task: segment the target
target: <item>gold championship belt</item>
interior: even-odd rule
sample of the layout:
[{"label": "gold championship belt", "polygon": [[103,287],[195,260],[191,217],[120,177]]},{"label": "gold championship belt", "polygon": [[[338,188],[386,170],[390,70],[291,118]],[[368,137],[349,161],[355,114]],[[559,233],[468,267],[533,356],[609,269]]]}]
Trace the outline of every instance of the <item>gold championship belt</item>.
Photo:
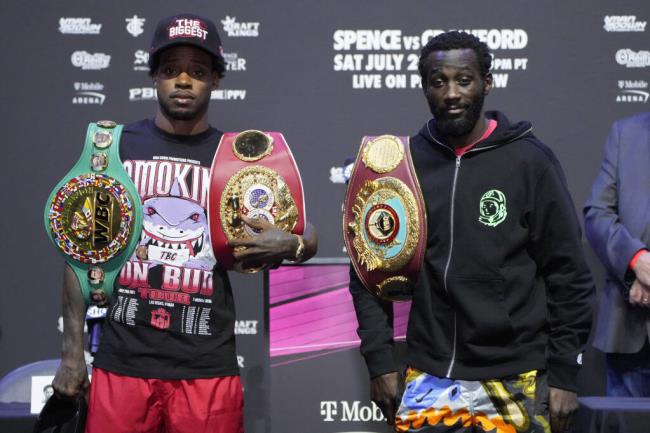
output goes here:
[{"label": "gold championship belt", "polygon": [[[234,263],[233,250],[227,245],[229,240],[244,238],[259,235],[255,230],[243,222],[242,215],[255,219],[261,218],[285,231],[302,235],[305,225],[304,198],[300,174],[292,154],[282,134],[277,132],[265,132],[254,130],[248,130],[240,133],[225,133],[222,137],[211,167],[208,212],[211,242],[215,256],[221,269],[233,269]],[[247,269],[246,272],[255,272],[260,269]]]},{"label": "gold championship belt", "polygon": [[410,154],[408,137],[398,137],[390,135],[364,137],[349,181],[344,204],[343,231],[345,244],[352,263],[361,281],[368,290],[380,298],[393,301],[403,301],[409,299],[421,268],[426,244],[426,217],[424,203]]},{"label": "gold championship belt", "polygon": [[90,303],[90,291],[104,292],[110,298],[115,280],[123,264],[133,252],[140,237],[142,221],[142,211],[137,190],[123,167],[119,155],[119,144],[122,126],[110,121],[99,121],[88,126],[84,148],[80,159],[52,191],[45,206],[44,219],[46,232],[52,243],[64,257],[76,275],[86,304]]}]

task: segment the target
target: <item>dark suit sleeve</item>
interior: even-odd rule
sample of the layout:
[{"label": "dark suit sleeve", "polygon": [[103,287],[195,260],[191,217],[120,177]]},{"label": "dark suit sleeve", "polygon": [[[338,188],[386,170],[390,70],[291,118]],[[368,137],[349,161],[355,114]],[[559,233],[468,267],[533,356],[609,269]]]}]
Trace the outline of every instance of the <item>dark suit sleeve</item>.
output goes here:
[{"label": "dark suit sleeve", "polygon": [[370,293],[363,285],[359,279],[352,265],[350,265],[350,288],[359,325],[357,332],[361,340],[361,353],[365,360],[371,378],[387,373],[398,371],[393,356],[393,316],[392,303],[381,300]]},{"label": "dark suit sleeve", "polygon": [[584,257],[581,232],[578,217],[568,190],[562,170],[557,160],[553,160],[540,177],[535,189],[535,206],[531,220],[531,232],[530,245],[531,253],[545,282],[547,302],[549,330],[547,350],[548,381],[550,386],[575,391],[577,374],[581,363],[581,355],[586,345],[592,322],[592,305],[594,286],[592,278]]},{"label": "dark suit sleeve", "polygon": [[611,128],[604,150],[604,158],[597,176],[593,184],[591,196],[587,201],[584,210],[586,235],[592,247],[610,274],[615,277],[625,286],[630,286],[630,275],[628,271],[629,263],[635,253],[647,246],[640,239],[633,237],[621,222],[618,213],[619,205],[617,180],[619,173],[620,125],[617,121]]}]

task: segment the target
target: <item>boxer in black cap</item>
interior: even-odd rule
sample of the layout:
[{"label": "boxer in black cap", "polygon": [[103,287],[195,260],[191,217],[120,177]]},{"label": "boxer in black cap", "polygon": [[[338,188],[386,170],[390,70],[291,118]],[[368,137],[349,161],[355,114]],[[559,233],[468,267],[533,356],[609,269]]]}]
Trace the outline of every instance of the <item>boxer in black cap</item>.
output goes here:
[{"label": "boxer in black cap", "polygon": [[[180,14],[161,20],[156,29],[150,51],[150,73],[158,94],[158,106],[155,116],[126,126],[123,133],[120,156],[140,195],[143,206],[143,233],[136,252],[124,266],[111,299],[100,346],[95,358],[86,433],[178,432],[243,433],[242,393],[235,351],[233,297],[227,274],[219,267],[211,248],[206,211],[210,165],[222,133],[209,125],[207,115],[211,92],[217,88],[225,70],[220,41],[214,22],[196,15]],[[64,330],[62,361],[53,383],[56,395],[74,398],[84,395],[89,387],[82,344],[85,307],[72,270],[65,270],[63,304]],[[247,248],[234,254],[243,268],[273,265],[285,259],[306,260],[316,252],[316,234],[308,223],[303,240],[266,222],[241,217],[261,234],[247,242]]]}]

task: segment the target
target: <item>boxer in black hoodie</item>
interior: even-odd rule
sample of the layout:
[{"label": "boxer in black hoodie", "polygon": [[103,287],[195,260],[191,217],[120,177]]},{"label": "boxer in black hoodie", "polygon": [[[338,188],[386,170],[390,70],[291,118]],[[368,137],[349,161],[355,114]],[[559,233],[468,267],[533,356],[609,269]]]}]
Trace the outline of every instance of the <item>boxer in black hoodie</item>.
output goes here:
[{"label": "boxer in black hoodie", "polygon": [[365,290],[352,269],[350,287],[358,316],[361,347],[371,378],[371,396],[397,431],[456,432],[564,432],[570,428],[572,415],[577,409],[576,378],[591,325],[593,282],[583,255],[580,227],[560,164],[550,149],[533,135],[530,122],[511,123],[501,112],[483,112],[483,100],[492,87],[491,58],[487,46],[468,33],[448,32],[433,38],[421,51],[419,66],[424,93],[433,116],[410,142],[415,169],[426,205],[428,227],[426,252],[423,267],[413,298],[407,333],[406,378],[400,378],[394,358],[391,307]]}]

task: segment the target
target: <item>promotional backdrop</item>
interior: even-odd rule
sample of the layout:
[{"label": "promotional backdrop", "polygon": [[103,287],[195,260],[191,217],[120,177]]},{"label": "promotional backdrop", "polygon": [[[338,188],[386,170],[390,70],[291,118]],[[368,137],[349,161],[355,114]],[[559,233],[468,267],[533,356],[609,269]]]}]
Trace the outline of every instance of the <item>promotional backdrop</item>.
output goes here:
[{"label": "promotional backdrop", "polygon": [[[61,333],[58,329],[62,261],[47,241],[42,224],[43,207],[50,190],[79,157],[87,122],[106,118],[125,123],[154,115],[156,97],[146,66],[150,39],[158,19],[184,10],[213,18],[220,32],[228,73],[212,96],[210,124],[227,132],[253,128],[283,132],[301,169],[307,203],[307,218],[318,228],[320,241],[319,257],[345,257],[340,229],[341,204],[344,193],[344,160],[355,155],[363,135],[413,135],[430,116],[417,75],[418,50],[433,34],[452,29],[468,30],[486,42],[494,53],[494,89],[486,100],[486,108],[503,110],[513,121],[525,119],[533,122],[535,134],[552,148],[563,165],[578,212],[584,203],[599,165],[606,134],[613,120],[649,109],[650,41],[646,25],[650,17],[650,3],[644,0],[573,2],[502,0],[490,2],[464,0],[410,1],[371,0],[345,1],[238,0],[206,1],[122,1],[70,0],[59,2],[6,0],[1,2],[3,63],[0,112],[3,134],[1,211],[3,285],[0,294],[0,376],[26,363],[60,356]],[[293,382],[273,381],[283,396],[283,386],[310,395],[308,406],[298,393],[285,394],[282,403],[297,431],[337,432],[381,427],[368,400],[366,371],[354,345],[320,358],[308,387],[296,367]],[[282,368],[269,369],[269,358],[262,275],[232,277],[238,316],[238,345],[247,398],[247,431],[269,431],[274,412],[268,405],[269,376]],[[602,357],[590,350],[586,357],[581,380],[583,394],[601,394],[603,380]],[[368,407],[369,424],[341,415],[361,399],[358,410]],[[602,268],[588,249],[595,278],[602,280]],[[345,331],[353,336],[354,318],[349,316]],[[291,411],[294,399],[300,411]],[[320,426],[304,429],[311,422]]]}]

